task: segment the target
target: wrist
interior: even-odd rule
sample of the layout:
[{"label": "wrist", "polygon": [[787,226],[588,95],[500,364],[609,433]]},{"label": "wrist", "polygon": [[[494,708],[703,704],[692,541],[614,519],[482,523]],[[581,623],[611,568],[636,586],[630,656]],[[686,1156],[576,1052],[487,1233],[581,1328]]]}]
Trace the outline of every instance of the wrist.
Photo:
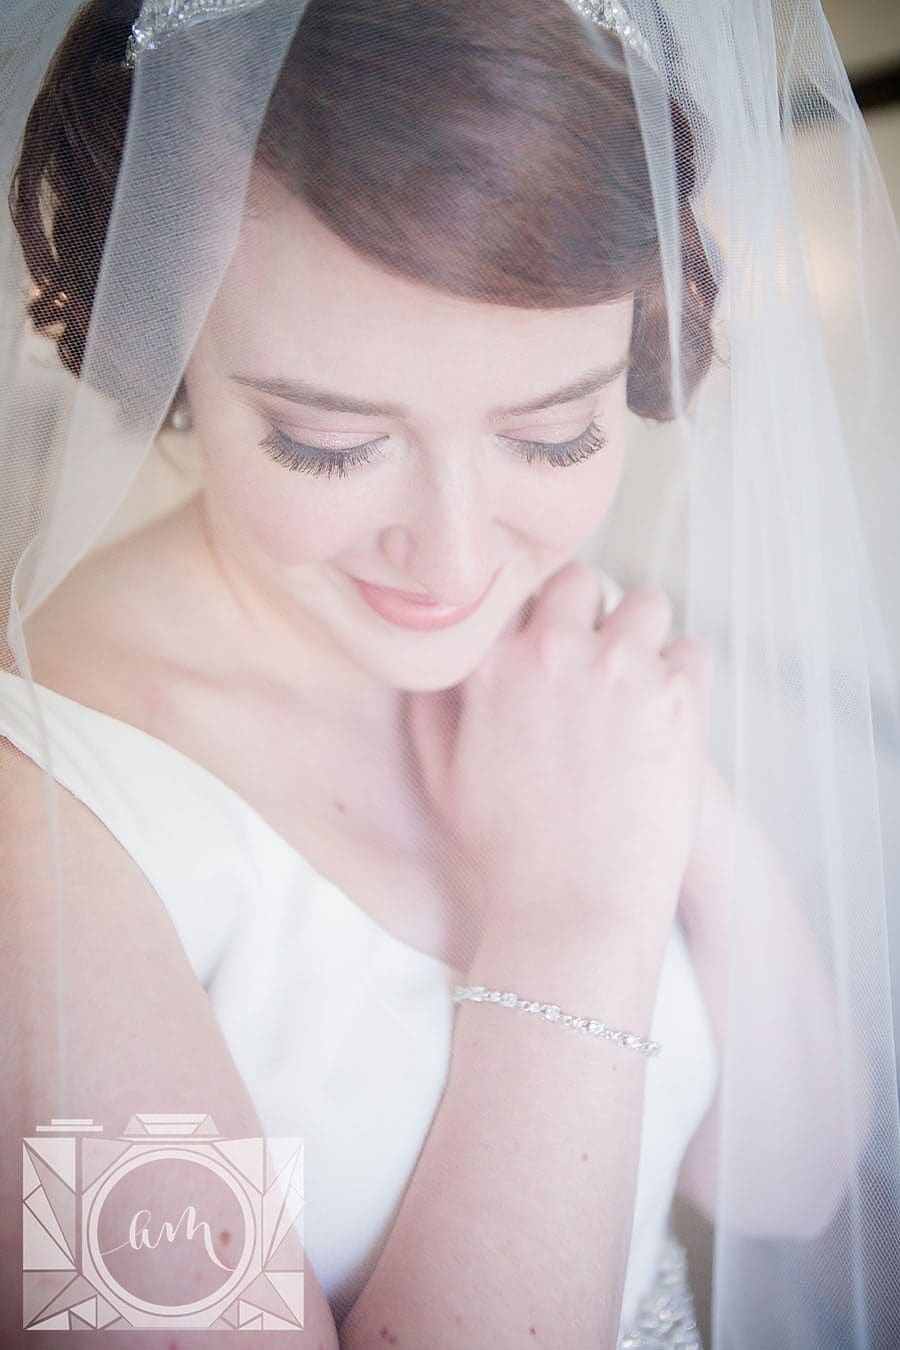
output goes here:
[{"label": "wrist", "polygon": [[655,989],[672,926],[664,931],[637,924],[628,925],[592,912],[589,917],[492,910],[487,916],[467,974],[467,982],[497,989],[504,984],[525,996],[546,1001],[557,1000],[557,991],[582,990],[587,994],[601,994],[605,988]]},{"label": "wrist", "polygon": [[542,952],[564,951],[574,959],[581,950],[586,953],[610,949],[634,954],[635,959],[653,960],[664,950],[670,935],[678,900],[677,888],[661,900],[659,894],[643,894],[638,884],[625,896],[605,896],[596,891],[583,895],[569,893],[550,903],[546,900],[548,892],[559,889],[558,881],[540,891],[532,882],[518,887],[488,887],[489,901],[485,909],[479,945],[499,943]]}]

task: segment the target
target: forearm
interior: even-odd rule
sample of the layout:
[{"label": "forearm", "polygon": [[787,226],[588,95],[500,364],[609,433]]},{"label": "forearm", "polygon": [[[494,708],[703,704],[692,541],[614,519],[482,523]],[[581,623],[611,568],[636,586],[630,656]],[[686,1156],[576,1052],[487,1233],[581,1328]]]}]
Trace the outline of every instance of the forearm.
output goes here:
[{"label": "forearm", "polygon": [[[340,1331],[341,1346],[354,1350],[383,1343],[441,1347],[551,1346],[556,1350],[615,1345],[631,1234],[646,1072],[653,1072],[653,1060],[633,1050],[520,1011],[465,1001],[457,1009],[451,1066],[446,1090],[398,1216],[376,1268]],[[616,933],[607,939],[514,948],[509,929],[501,941],[483,943],[469,972],[469,983],[514,991],[647,1037],[649,1032],[663,952]]]},{"label": "forearm", "polygon": [[[853,1095],[860,1113],[855,1140],[847,1135],[841,1077],[834,1068],[845,1052],[841,1037],[854,1031],[839,1026],[833,988],[798,898],[769,840],[756,821],[743,817],[739,839],[736,815],[727,811],[718,795],[717,853],[710,853],[686,875],[679,912],[709,1015],[721,1064],[725,1062],[726,1013],[729,949],[735,977],[741,979],[740,1077],[734,1081],[728,1128],[739,1133],[731,1145],[739,1150],[753,1183],[741,1186],[740,1209],[729,1210],[729,1224],[749,1233],[777,1230],[802,1235],[820,1230],[841,1200],[853,1151],[861,1147],[867,1130],[868,1092],[863,1048],[857,1041],[846,1051],[859,1067],[860,1089]],[[686,1156],[681,1180],[694,1202],[712,1218],[716,1208],[716,1160],[721,1092],[719,1088]],[[742,886],[737,927],[731,933],[735,857]]]}]

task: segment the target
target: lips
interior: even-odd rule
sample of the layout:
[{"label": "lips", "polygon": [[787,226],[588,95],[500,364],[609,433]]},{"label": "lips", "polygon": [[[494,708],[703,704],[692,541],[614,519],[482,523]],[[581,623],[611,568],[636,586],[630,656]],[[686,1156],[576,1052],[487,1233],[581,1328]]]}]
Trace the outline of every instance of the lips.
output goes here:
[{"label": "lips", "polygon": [[446,605],[423,596],[374,585],[351,577],[358,591],[367,604],[388,621],[403,627],[426,631],[451,626],[460,622],[480,607],[496,579],[496,573],[482,595],[468,605],[460,607]]},{"label": "lips", "polygon": [[440,604],[440,602],[430,597],[417,592],[408,592],[389,587],[375,587],[373,583],[364,583],[374,588],[402,598],[413,603],[423,604],[431,606]]}]

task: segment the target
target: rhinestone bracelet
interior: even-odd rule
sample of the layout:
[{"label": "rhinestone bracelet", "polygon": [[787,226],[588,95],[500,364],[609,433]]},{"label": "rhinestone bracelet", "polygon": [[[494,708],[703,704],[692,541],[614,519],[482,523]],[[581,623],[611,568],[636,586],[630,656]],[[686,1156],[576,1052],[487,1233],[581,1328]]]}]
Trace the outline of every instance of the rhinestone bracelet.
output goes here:
[{"label": "rhinestone bracelet", "polygon": [[535,1002],[520,998],[513,992],[486,989],[482,986],[455,985],[452,991],[452,999],[458,1003],[465,1000],[494,1002],[503,1006],[541,1015],[548,1021],[559,1022],[583,1034],[600,1036],[650,1057],[658,1056],[662,1050],[661,1044],[621,1030],[613,1030],[600,1020],[575,1016],[562,1012],[558,1005]]}]

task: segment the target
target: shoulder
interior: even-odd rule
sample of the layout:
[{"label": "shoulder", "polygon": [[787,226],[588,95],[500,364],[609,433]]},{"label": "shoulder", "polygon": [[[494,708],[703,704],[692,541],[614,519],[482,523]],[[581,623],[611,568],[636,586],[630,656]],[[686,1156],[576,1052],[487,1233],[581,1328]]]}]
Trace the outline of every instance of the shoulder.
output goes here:
[{"label": "shoulder", "polygon": [[[142,871],[102,821],[72,793],[53,784],[53,819],[48,809],[48,781],[40,766],[0,736],[0,933],[8,958],[8,979],[4,985],[4,1019],[20,1020],[41,990],[52,999],[56,956],[64,960],[66,1013],[79,1020],[77,1035],[89,1034],[89,1042],[110,1055],[108,1064],[139,1095],[136,1078],[149,1069],[146,1056],[155,1054],[153,1026],[139,1024],[164,990],[180,1023],[186,1016],[196,1030],[204,992],[190,966],[170,916]],[[39,1064],[49,1063],[51,1027],[33,1021],[33,1008],[29,1034]],[[57,954],[52,946],[61,931],[69,935]],[[130,1066],[125,1044],[135,1041]]]},{"label": "shoulder", "polygon": [[[174,926],[150,884],[116,840],[81,802],[65,791],[58,791],[59,855],[48,834],[44,776],[39,767],[0,736],[0,944],[5,972],[0,983],[0,1013],[6,1033],[0,1042],[0,1146],[11,1151],[66,1105],[65,1115],[93,1120],[101,1130],[119,1134],[137,1112],[206,1113],[225,1138],[264,1138],[258,1114],[219,1027],[211,1003],[190,966]],[[21,1242],[21,1197],[16,1201],[14,1168],[0,1174],[0,1279],[0,1340],[12,1345],[11,1311],[19,1306],[14,1281],[16,1244]],[[309,1263],[305,1261],[306,1326],[331,1350],[339,1343],[327,1299]],[[213,1235],[225,1235],[233,1216],[218,1187],[197,1196]],[[154,1174],[147,1203],[154,1213],[172,1209],[165,1177]],[[60,1025],[65,1029],[65,1097],[60,1097]],[[231,1343],[212,1334],[209,1346],[225,1350]],[[65,881],[59,910],[58,876]],[[115,1220],[127,1232],[127,1213]]]},{"label": "shoulder", "polygon": [[[0,734],[0,912],[11,941],[29,931],[49,930],[56,917],[51,902],[58,884],[55,862],[60,864],[69,921],[75,925],[74,931],[92,934],[90,951],[84,953],[88,966],[97,957],[103,966],[114,951],[121,951],[142,928],[146,937],[151,927],[170,929],[174,941],[178,938],[165,909],[139,867],[97,815],[73,793],[50,781],[38,763]],[[48,809],[48,781],[53,791],[54,820]],[[120,919],[124,909],[129,914],[129,926],[123,931]]]},{"label": "shoulder", "polygon": [[70,698],[150,730],[154,723],[154,706],[176,682],[179,674],[200,671],[210,650],[218,650],[221,643],[211,641],[207,582],[191,525],[191,502],[131,533],[86,555],[26,622],[25,633],[34,680]]}]

